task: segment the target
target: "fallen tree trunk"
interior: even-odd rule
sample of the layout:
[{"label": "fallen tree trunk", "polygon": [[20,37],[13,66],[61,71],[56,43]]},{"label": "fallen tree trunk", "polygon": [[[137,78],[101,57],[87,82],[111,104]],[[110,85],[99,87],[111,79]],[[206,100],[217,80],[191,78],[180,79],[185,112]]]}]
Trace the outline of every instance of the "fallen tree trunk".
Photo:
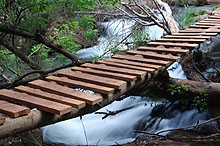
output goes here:
[{"label": "fallen tree trunk", "polygon": [[[203,94],[207,94],[208,101],[211,103],[218,104],[220,104],[220,83],[208,82],[193,81],[191,80],[178,79],[161,76],[157,78],[156,78],[159,83],[160,81],[161,87],[159,88],[165,90],[162,92],[168,92],[167,94],[170,94],[167,90],[170,88],[170,85],[175,84],[179,86],[182,86],[183,88],[187,88],[188,92],[186,98],[190,99],[188,100],[193,100],[194,97]],[[177,97],[179,97],[178,95]]]},{"label": "fallen tree trunk", "polygon": [[187,80],[179,79],[169,78],[170,83],[177,84],[181,82],[183,82],[189,90],[191,92],[195,94],[200,94],[202,92],[208,94],[209,100],[212,100],[214,102],[218,101],[220,104],[220,83],[207,82],[203,82]]}]

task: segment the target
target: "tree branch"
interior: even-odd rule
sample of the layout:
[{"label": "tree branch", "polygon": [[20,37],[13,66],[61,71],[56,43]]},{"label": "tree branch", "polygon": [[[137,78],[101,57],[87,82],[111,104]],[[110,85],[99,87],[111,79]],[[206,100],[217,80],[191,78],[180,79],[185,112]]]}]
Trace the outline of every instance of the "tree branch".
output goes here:
[{"label": "tree branch", "polygon": [[0,44],[4,47],[9,50],[14,54],[17,56],[23,61],[29,65],[32,69],[37,70],[41,70],[42,68],[33,62],[28,58],[16,49],[11,46],[10,45],[6,43],[0,38]]}]

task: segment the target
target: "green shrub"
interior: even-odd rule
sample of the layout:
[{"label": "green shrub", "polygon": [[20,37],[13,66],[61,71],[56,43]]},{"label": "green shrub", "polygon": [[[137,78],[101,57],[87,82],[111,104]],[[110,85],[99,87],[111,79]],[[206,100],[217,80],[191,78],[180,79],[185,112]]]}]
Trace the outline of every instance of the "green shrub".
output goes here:
[{"label": "green shrub", "polygon": [[200,6],[200,0],[196,0],[194,4],[196,6]]},{"label": "green shrub", "polygon": [[204,15],[209,13],[205,10],[200,10],[199,13],[199,15]]},{"label": "green shrub", "polygon": [[212,10],[212,11],[220,7],[220,5],[217,5],[213,7]]},{"label": "green shrub", "polygon": [[184,20],[184,26],[188,26],[195,23],[197,21],[195,17],[196,17],[196,11],[195,10],[191,10],[186,13],[186,18]]}]

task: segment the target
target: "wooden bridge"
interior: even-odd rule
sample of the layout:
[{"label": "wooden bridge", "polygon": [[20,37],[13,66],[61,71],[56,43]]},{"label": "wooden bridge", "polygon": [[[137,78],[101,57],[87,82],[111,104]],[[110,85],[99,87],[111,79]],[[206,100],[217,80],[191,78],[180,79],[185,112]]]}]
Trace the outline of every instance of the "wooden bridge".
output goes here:
[{"label": "wooden bridge", "polygon": [[[156,76],[166,69],[169,65],[191,50],[199,47],[199,44],[204,42],[212,37],[217,36],[220,31],[220,14],[215,14],[207,19],[193,25],[189,28],[178,32],[171,35],[167,35],[153,42],[148,43],[148,47],[139,47],[135,50],[126,51],[127,55],[115,55],[110,58],[103,61],[99,61],[95,64],[84,64],[79,67],[74,67],[70,70],[65,70],[58,73],[57,76],[49,76],[44,79],[46,80],[36,80],[29,83],[28,86],[19,86],[11,90],[4,89],[0,91],[0,139],[14,134],[50,124],[82,115],[96,110],[110,103],[119,97],[132,89]],[[95,92],[93,93],[83,92],[83,90],[89,90]]]}]

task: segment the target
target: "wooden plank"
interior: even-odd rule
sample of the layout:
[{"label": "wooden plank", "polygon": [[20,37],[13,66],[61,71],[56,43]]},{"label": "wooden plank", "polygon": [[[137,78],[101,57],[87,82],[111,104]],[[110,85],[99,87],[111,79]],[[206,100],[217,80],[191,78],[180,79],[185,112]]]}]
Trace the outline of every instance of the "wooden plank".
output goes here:
[{"label": "wooden plank", "polygon": [[207,29],[212,27],[214,26],[209,26],[197,25],[190,25],[190,28],[197,28],[201,29],[199,28],[203,29]]},{"label": "wooden plank", "polygon": [[151,73],[152,73],[156,70],[155,69],[143,67],[140,67],[132,65],[120,64],[121,63],[112,62],[104,61],[101,60],[96,62],[98,64],[103,64],[111,66],[119,67],[124,68],[137,70],[144,71]]},{"label": "wooden plank", "polygon": [[123,64],[132,65],[143,67],[155,69],[159,69],[162,68],[162,65],[156,65],[147,63],[143,63],[132,61],[131,61],[120,59],[109,58],[104,61],[119,63]]},{"label": "wooden plank", "polygon": [[119,90],[125,88],[126,88],[127,84],[125,81],[118,80],[114,79],[107,78],[105,77],[101,77],[96,75],[86,74],[88,73],[84,73],[77,71],[73,71],[65,70],[63,71],[58,73],[58,76],[62,76],[67,77],[74,80],[81,81],[88,83],[99,85],[112,88],[119,89]]},{"label": "wooden plank", "polygon": [[198,22],[201,23],[215,23],[220,24],[220,19],[217,20],[213,19],[215,20],[211,19],[209,20],[205,20]]},{"label": "wooden plank", "polygon": [[141,78],[145,77],[147,74],[145,71],[139,71],[130,69],[126,69],[118,67],[113,67],[107,66],[103,64],[93,64],[87,63],[80,66],[85,67],[86,67],[95,69],[107,71],[119,73],[130,75],[133,75],[138,77]]},{"label": "wooden plank", "polygon": [[25,93],[21,93],[10,90],[5,89],[1,89],[3,90],[0,90],[0,99],[15,103],[22,104],[23,104],[29,107],[36,108],[40,109],[40,110],[48,112],[54,114],[62,115],[68,113],[72,111],[72,107],[67,105],[62,104],[47,100],[38,98],[27,94]]},{"label": "wooden plank", "polygon": [[217,28],[220,28],[220,24],[216,23],[196,23],[196,25],[209,26],[213,26]]},{"label": "wooden plank", "polygon": [[156,47],[150,47],[140,46],[142,47],[138,47],[137,50],[140,51],[149,51],[158,52],[162,52],[174,54],[185,54],[190,51],[185,49],[182,49],[178,48],[180,49],[170,48]]},{"label": "wooden plank", "polygon": [[187,29],[178,31],[181,33],[181,32],[186,33],[199,33],[203,32],[204,34],[205,32],[212,33],[220,33],[220,29],[197,29],[189,28]]},{"label": "wooden plank", "polygon": [[208,18],[216,19],[220,19],[220,16],[211,16]]},{"label": "wooden plank", "polygon": [[88,68],[78,67],[73,67],[72,70],[75,71],[80,71],[86,73],[100,76],[104,77],[108,77],[110,78],[122,80],[130,82],[133,82],[137,80],[137,77],[136,76],[128,75],[117,73],[102,71],[92,69]]},{"label": "wooden plank", "polygon": [[53,82],[49,82],[41,80],[37,80],[35,81],[29,82],[29,86],[33,87],[34,88],[40,89],[46,92],[48,92],[54,94],[71,98],[78,100],[81,100],[86,102],[87,104],[94,105],[101,102],[103,100],[101,96],[89,94],[89,93],[82,92],[71,88],[59,85],[57,83]]},{"label": "wooden plank", "polygon": [[[192,33],[197,35],[188,35],[191,33],[187,33],[186,36],[184,32],[182,36],[180,35],[167,35],[163,37],[165,38],[180,39],[209,39],[212,37],[210,36],[200,36],[196,33]],[[217,36],[217,33],[216,34]]]},{"label": "wooden plank", "polygon": [[80,109],[84,107],[86,106],[84,105],[86,105],[84,101],[77,100],[63,96],[58,96],[60,95],[53,94],[46,92],[42,91],[38,89],[31,88],[27,86],[19,86],[15,88],[14,87],[14,91],[20,92],[23,93],[28,93],[26,94],[34,96],[36,97],[45,99],[53,101],[64,104],[69,105],[75,108]]},{"label": "wooden plank", "polygon": [[199,44],[195,44],[183,43],[171,43],[167,42],[169,43],[163,42],[149,42],[148,45],[151,46],[160,46],[160,45],[168,47],[179,47],[189,49],[195,49],[199,47]]},{"label": "wooden plank", "polygon": [[[219,34],[217,33],[205,33],[199,32],[195,33],[191,32],[190,34],[190,32],[186,32],[186,33],[180,31],[179,33],[173,33],[172,36],[216,36]],[[202,38],[200,39],[204,39],[206,38]]]},{"label": "wooden plank", "polygon": [[49,81],[53,81],[59,84],[70,87],[75,88],[79,88],[93,91],[98,93],[105,94],[113,94],[114,92],[114,88],[105,87],[97,85],[84,82],[82,82],[75,80],[69,79],[66,77],[59,77],[53,76],[50,76],[46,77],[46,80]]},{"label": "wooden plank", "polygon": [[25,115],[27,115],[30,111],[30,109],[26,107],[14,104],[1,100],[0,101],[0,112],[9,116],[13,118],[19,117]]},{"label": "wooden plank", "polygon": [[152,63],[153,64],[166,66],[171,63],[168,61],[161,60],[151,59],[147,59],[142,56],[143,57],[137,56],[131,56],[119,55],[115,55],[113,56],[112,57],[112,58],[121,59],[126,59],[127,60],[140,62],[145,63]]},{"label": "wooden plank", "polygon": [[178,38],[175,39],[171,38],[173,39],[165,38],[159,38],[161,39],[157,39],[156,41],[163,42],[178,42],[193,43],[198,43],[198,44],[202,43],[206,41],[205,39],[191,39],[193,38],[189,39],[176,39]]},{"label": "wooden plank", "polygon": [[1,125],[5,123],[5,116],[4,118],[1,114],[0,117],[0,125]]},{"label": "wooden plank", "polygon": [[141,55],[145,57],[151,57],[159,59],[157,60],[161,59],[171,61],[175,61],[179,59],[181,57],[177,56],[168,55],[158,54],[157,53],[142,51],[130,50],[126,52],[129,54]]},{"label": "wooden plank", "polygon": [[207,19],[201,21],[220,21],[219,19],[214,19],[207,18]]}]

